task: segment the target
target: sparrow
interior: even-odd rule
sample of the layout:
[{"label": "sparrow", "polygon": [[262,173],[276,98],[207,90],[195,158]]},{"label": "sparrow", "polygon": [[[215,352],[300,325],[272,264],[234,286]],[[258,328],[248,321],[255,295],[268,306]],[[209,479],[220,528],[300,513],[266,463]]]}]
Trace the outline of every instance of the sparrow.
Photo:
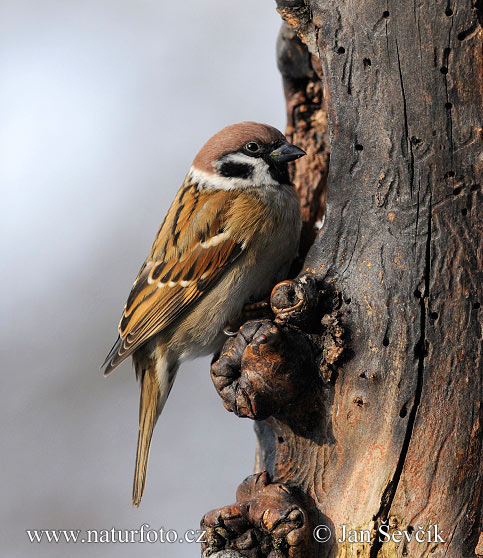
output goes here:
[{"label": "sparrow", "polygon": [[154,427],[168,397],[181,361],[219,351],[225,339],[224,327],[239,318],[244,304],[265,298],[275,283],[285,278],[291,263],[297,254],[302,221],[298,197],[289,177],[288,163],[304,155],[304,151],[288,142],[282,133],[269,125],[252,122],[244,122],[226,127],[209,139],[196,156],[157,234],[148,256],[141,268],[126,302],[118,328],[119,336],[102,366],[106,376],[131,354],[140,391],[139,428],[132,501],[138,507],[144,491],[150,445]]}]

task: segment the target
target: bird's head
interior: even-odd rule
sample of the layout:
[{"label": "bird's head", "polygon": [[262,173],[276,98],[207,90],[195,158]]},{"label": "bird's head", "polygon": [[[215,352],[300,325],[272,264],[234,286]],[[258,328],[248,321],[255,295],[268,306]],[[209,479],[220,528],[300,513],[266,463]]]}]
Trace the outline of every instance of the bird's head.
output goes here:
[{"label": "bird's head", "polygon": [[241,122],[224,128],[208,140],[195,158],[190,172],[193,178],[204,188],[230,189],[270,186],[290,183],[288,172],[288,163],[302,157],[305,153],[302,149],[288,142],[284,135],[278,130],[268,125],[254,122]]}]

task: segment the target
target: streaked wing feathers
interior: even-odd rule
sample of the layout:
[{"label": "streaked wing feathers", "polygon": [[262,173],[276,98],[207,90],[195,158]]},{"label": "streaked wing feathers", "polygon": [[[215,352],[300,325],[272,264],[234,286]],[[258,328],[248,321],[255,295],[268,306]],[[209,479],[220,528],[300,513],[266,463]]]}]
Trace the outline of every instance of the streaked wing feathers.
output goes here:
[{"label": "streaked wing feathers", "polygon": [[230,213],[234,195],[225,191],[201,193],[192,185],[191,195],[186,196],[188,189],[185,184],[180,190],[156,238],[149,256],[134,284],[124,309],[119,328],[120,337],[106,360],[105,375],[111,371],[152,336],[167,327],[200,298],[203,294],[240,255],[245,248],[253,231],[248,228],[245,232],[245,238],[235,238],[230,228]]}]

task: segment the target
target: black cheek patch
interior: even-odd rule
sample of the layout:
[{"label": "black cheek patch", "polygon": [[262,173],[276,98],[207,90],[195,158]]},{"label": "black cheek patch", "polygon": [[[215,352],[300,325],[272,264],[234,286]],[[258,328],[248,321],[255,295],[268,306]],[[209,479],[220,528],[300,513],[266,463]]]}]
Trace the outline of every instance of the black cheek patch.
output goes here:
[{"label": "black cheek patch", "polygon": [[219,169],[220,174],[225,177],[231,177],[242,178],[246,179],[251,177],[253,173],[253,167],[247,163],[243,163],[227,161],[222,164]]}]

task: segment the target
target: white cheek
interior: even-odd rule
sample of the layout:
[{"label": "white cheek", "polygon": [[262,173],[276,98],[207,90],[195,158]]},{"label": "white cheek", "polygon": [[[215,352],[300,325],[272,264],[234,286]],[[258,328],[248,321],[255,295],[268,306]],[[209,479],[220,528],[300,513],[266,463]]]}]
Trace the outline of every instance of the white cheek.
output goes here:
[{"label": "white cheek", "polygon": [[252,177],[252,181],[262,184],[266,184],[275,185],[279,183],[271,175],[269,171],[269,167],[267,163],[262,159],[255,159],[254,172]]},{"label": "white cheek", "polygon": [[249,178],[231,177],[226,177],[213,173],[214,174],[203,172],[191,166],[189,176],[193,181],[198,183],[200,189],[220,189],[227,190],[249,188],[256,186],[276,186],[280,184],[270,174],[268,164],[262,159],[256,158],[240,153],[234,153],[224,158],[224,162],[228,161],[246,164],[250,165],[253,169],[252,174]]},{"label": "white cheek", "polygon": [[279,183],[275,180],[274,180],[270,173],[268,164],[261,158],[252,157],[242,153],[235,153],[227,156],[224,160],[225,161],[249,165],[253,169],[251,177],[246,179],[234,178],[230,180],[241,181],[246,184],[266,185],[275,185]]}]

